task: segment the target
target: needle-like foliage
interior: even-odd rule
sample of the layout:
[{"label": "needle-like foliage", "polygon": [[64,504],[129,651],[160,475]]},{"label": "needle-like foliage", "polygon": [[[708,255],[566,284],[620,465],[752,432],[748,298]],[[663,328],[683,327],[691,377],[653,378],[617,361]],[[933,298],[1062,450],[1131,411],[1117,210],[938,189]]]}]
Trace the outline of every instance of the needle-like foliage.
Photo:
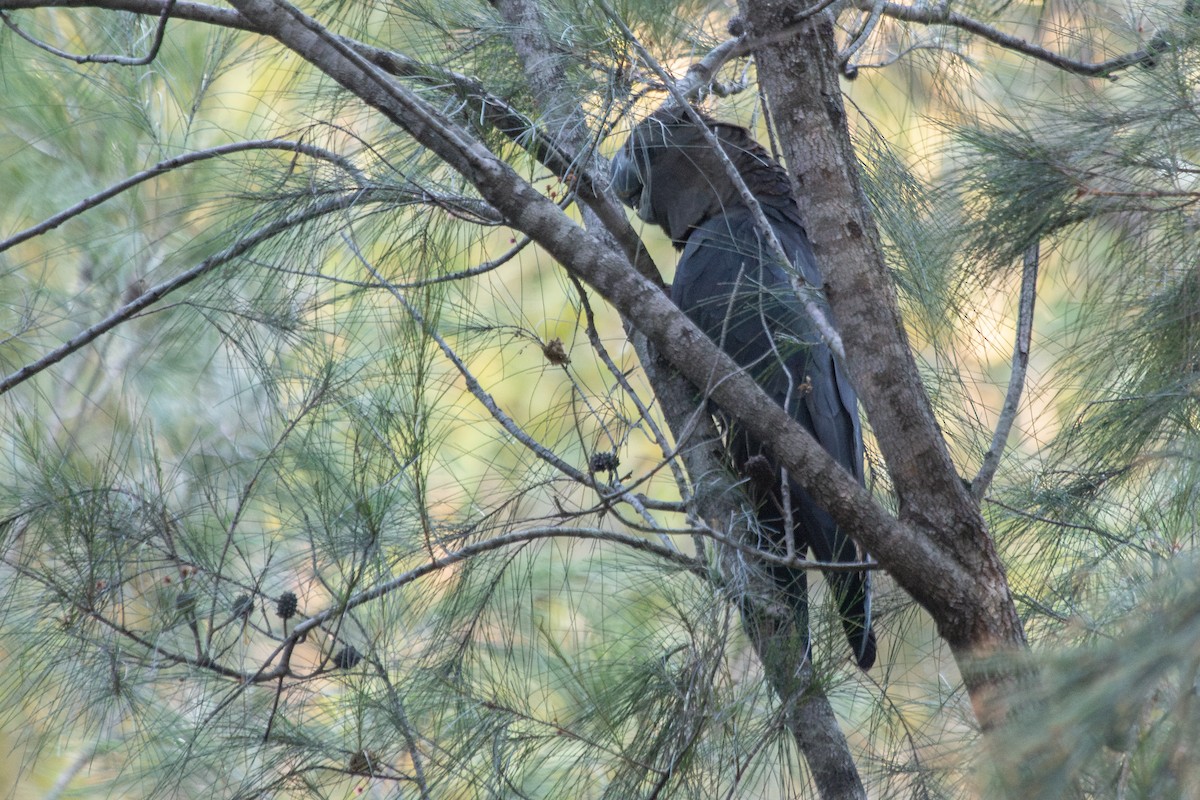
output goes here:
[{"label": "needle-like foliage", "polygon": [[[275,3],[107,2],[79,8],[0,0],[0,595],[0,710],[16,766],[0,769],[14,796],[555,798],[996,797],[1186,798],[1196,795],[1197,588],[1193,579],[1200,479],[1200,299],[1195,19],[1190,5],[813,3],[764,37],[757,3],[548,0]],[[841,76],[814,127],[841,119],[835,88],[845,99],[859,225],[820,226],[828,209],[799,205],[821,260],[843,241],[879,236],[880,274],[903,314],[904,331],[871,328],[873,346],[844,348],[867,408],[867,487],[830,484],[784,427],[754,433],[874,556],[879,661],[868,676],[849,663],[820,563],[787,563],[811,571],[813,652],[741,625],[751,596],[771,629],[770,555],[754,551],[752,514],[704,401],[761,423],[769,412],[703,347],[666,300],[674,257],[669,241],[626,217],[609,191],[606,158],[647,113],[689,89],[709,115],[749,127],[785,165],[801,199],[839,180],[828,152],[795,157],[787,120],[757,83],[766,49],[806,30],[834,47],[808,54]],[[933,414],[904,430],[888,423],[869,356],[898,341],[914,355],[911,379]],[[836,258],[821,264],[843,334],[871,288]],[[894,445],[915,436],[954,469],[912,477]],[[968,507],[1002,571],[937,514]],[[1007,637],[992,638],[1006,603],[1020,615]],[[996,619],[981,619],[972,587],[985,587]],[[933,511],[917,483],[948,487]]]}]

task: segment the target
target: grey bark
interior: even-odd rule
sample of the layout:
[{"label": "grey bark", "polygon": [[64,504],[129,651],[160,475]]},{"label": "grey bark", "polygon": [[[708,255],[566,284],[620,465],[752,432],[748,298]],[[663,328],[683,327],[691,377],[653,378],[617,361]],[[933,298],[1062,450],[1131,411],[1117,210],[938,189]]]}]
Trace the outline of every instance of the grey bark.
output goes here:
[{"label": "grey bark", "polygon": [[[879,234],[860,184],[841,91],[831,16],[822,13],[797,26],[793,6],[768,0],[742,0],[750,37],[793,27],[795,36],[775,37],[756,50],[760,73],[814,249],[824,271],[829,301],[839,321],[849,365],[888,468],[898,500],[902,525],[932,550],[924,567],[901,555],[898,559],[872,545],[867,531],[858,532],[864,544],[879,557],[899,583],[930,612],[960,664],[980,722],[986,727],[1000,723],[1007,712],[1001,699],[1018,677],[1005,668],[973,669],[976,657],[1023,650],[1026,642],[1001,563],[979,509],[956,471],[923,387],[884,260]],[[946,582],[958,584],[952,595],[944,591]]]}]

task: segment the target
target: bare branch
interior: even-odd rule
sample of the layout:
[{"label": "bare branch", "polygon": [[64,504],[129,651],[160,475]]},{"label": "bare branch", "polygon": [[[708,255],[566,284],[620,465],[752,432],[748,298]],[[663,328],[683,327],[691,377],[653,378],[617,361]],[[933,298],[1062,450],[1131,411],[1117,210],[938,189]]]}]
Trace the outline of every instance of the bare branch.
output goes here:
[{"label": "bare branch", "polygon": [[164,160],[147,169],[132,175],[100,192],[82,200],[69,208],[43,221],[0,242],[0,252],[54,229],[70,219],[96,206],[141,183],[184,166],[234,153],[253,150],[276,149],[293,151],[328,161],[341,167],[354,177],[361,187],[366,187],[366,178],[350,161],[331,151],[301,142],[279,139],[267,139],[238,142],[214,147]]},{"label": "bare branch", "polygon": [[345,604],[319,613],[297,624],[289,639],[298,640],[314,629],[347,611],[390,593],[421,578],[484,553],[518,544],[563,537],[607,542],[654,555],[668,563],[707,580],[710,576],[706,565],[677,551],[664,548],[647,539],[598,528],[574,528],[549,526],[527,528],[493,537],[432,558],[428,561],[376,586],[358,593],[346,600]]},{"label": "bare branch", "polygon": [[1007,440],[1018,411],[1028,365],[1040,254],[1039,244],[1035,241],[1024,255],[1021,288],[1019,297],[1017,329],[1009,382],[1005,399],[989,449],[985,455],[979,471],[971,483],[971,494],[978,503],[984,496],[993,479],[1000,462]]},{"label": "bare branch", "polygon": [[241,238],[237,242],[173,278],[153,286],[99,322],[80,332],[46,355],[8,375],[0,381],[1,395],[93,342],[101,336],[175,291],[252,250],[260,244],[305,223],[336,211],[344,210],[369,199],[370,190],[366,190],[325,199],[314,205],[281,218]]},{"label": "bare branch", "polygon": [[[524,235],[510,247],[507,251],[496,258],[487,260],[468,268],[430,277],[402,282],[393,282],[389,285],[402,290],[419,289],[467,279],[491,272],[509,262],[523,251],[534,240]],[[275,265],[271,269],[280,273],[319,279],[330,283],[348,286],[358,289],[383,289],[388,288],[385,284],[369,280],[356,280],[325,272],[304,270]]]},{"label": "bare branch", "polygon": [[0,12],[0,18],[7,27],[24,40],[51,54],[80,64],[95,63],[115,64],[123,66],[139,66],[146,65],[154,61],[162,45],[166,23],[177,0],[164,0],[149,51],[145,56],[137,57],[114,55],[77,55],[58,49],[30,35],[13,22],[7,13]]},{"label": "bare branch", "polygon": [[103,10],[120,11],[152,16],[162,16],[166,7],[170,5],[170,17],[174,19],[201,22],[228,28],[254,31],[254,27],[236,11],[189,0],[0,0],[0,10],[12,10],[46,8],[95,8]]},{"label": "bare branch", "polygon": [[1022,54],[1075,74],[1091,77],[1113,77],[1113,73],[1138,64],[1149,64],[1161,50],[1148,48],[1111,58],[1101,62],[1089,63],[1067,57],[995,28],[971,17],[950,10],[950,3],[924,4],[909,6],[897,3],[875,0],[852,0],[853,7],[867,12],[880,7],[883,14],[898,20],[929,25],[944,25],[967,31],[1002,47]]},{"label": "bare branch", "polygon": [[[816,18],[800,27],[795,39],[758,51],[760,77],[769,98],[789,165],[802,174],[794,176],[803,189],[797,196],[812,227],[808,230],[817,256],[830,264],[825,288],[845,336],[852,373],[892,479],[902,528],[911,532],[908,546],[917,545],[929,552],[924,566],[907,561],[907,553],[881,551],[880,546],[891,548],[890,536],[878,538],[865,531],[850,531],[933,616],[959,664],[978,719],[985,729],[1002,724],[1008,712],[1004,701],[1024,678],[1021,669],[985,671],[972,666],[978,652],[1013,652],[1025,647],[1025,634],[1011,596],[1004,567],[978,507],[959,477],[921,379],[897,301],[895,282],[887,267],[872,208],[863,189],[841,92],[833,24],[829,18]],[[744,0],[750,32],[772,33],[780,28],[782,8],[769,0]],[[957,586],[952,596],[935,587],[946,580]]]},{"label": "bare branch", "polygon": [[[745,55],[748,51],[744,36],[726,40],[712,49],[701,60],[690,65],[684,78],[677,85],[681,93],[688,97],[696,96],[715,80],[716,75],[726,62]],[[646,52],[642,46],[631,39],[631,42],[641,55]],[[622,32],[628,37],[633,33],[625,33],[627,26]],[[606,13],[612,12],[605,6]],[[658,73],[661,80],[664,74]],[[671,86],[669,80],[666,85]]]}]

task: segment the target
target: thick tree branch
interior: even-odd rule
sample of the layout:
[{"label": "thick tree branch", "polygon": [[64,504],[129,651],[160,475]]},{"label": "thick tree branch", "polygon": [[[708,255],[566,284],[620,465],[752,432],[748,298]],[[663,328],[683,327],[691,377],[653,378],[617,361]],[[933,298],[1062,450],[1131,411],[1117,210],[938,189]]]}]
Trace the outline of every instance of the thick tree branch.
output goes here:
[{"label": "thick tree branch", "polygon": [[[691,490],[681,478],[680,491],[690,496],[689,513],[694,518],[729,521],[729,536],[719,533],[711,525],[701,522],[708,535],[723,543],[724,575],[734,596],[745,610],[757,604],[751,597],[771,593],[772,578],[759,570],[752,585],[750,576],[736,577],[746,558],[757,565],[766,554],[744,543],[757,538],[745,526],[746,514],[740,513],[744,498],[721,459],[718,434],[702,406],[698,408],[692,386],[668,365],[658,360],[639,335],[633,335],[638,352],[668,425],[674,432],[689,474],[695,479]],[[823,800],[859,800],[866,796],[852,755],[824,690],[812,684],[812,668],[797,638],[766,624],[748,624],[743,613],[743,623],[770,683],[784,707],[784,722],[810,768]],[[566,131],[582,131],[583,110],[565,88],[564,76],[548,40],[537,3],[532,0],[494,0],[500,11],[515,26],[514,45],[526,68],[526,76],[542,108],[557,116],[556,128]],[[689,70],[688,80],[698,87],[708,84],[730,47],[718,48],[700,65]],[[612,226],[594,226],[595,216],[585,213],[585,222],[603,239]],[[678,469],[674,455],[654,426],[660,445],[673,469]],[[668,787],[669,772],[659,780],[653,795]],[[571,145],[583,150],[578,133]],[[583,288],[577,276],[571,275],[583,297]],[[626,318],[627,329],[637,322]]]},{"label": "thick tree branch", "polygon": [[[784,721],[813,774],[823,800],[856,800],[866,797],[852,755],[825,692],[812,684],[812,668],[794,639],[761,625],[745,624],[745,628],[762,663],[766,677],[785,707]],[[637,349],[666,419],[682,449],[689,476],[701,476],[693,486],[689,506],[693,514],[702,509],[701,519],[728,519],[733,529],[727,537],[705,523],[708,534],[725,543],[726,563],[737,563],[736,551],[756,562],[765,554],[742,542],[754,541],[753,532],[747,530],[739,506],[745,501],[716,449],[705,445],[719,441],[711,419],[696,404],[692,387],[642,345]],[[577,100],[566,90],[563,70],[546,34],[537,0],[494,0],[495,5],[514,28],[514,46],[525,67],[527,81],[543,109],[553,116],[555,129],[582,132],[584,115]],[[708,83],[738,41],[730,40],[710,53],[703,62],[689,70],[686,81],[698,90]],[[753,588],[734,578],[732,588],[744,609],[753,604],[743,592],[769,594],[773,580],[761,570]],[[600,4],[663,80],[671,80],[609,7]],[[673,469],[679,468],[664,439],[659,435],[660,445]],[[585,222],[603,238],[606,231],[585,212]],[[570,143],[580,151],[586,147],[579,132]],[[669,775],[663,777],[654,794],[666,787]],[[681,492],[688,493],[688,486],[680,479]],[[725,155],[714,140],[712,144],[721,157]],[[627,328],[638,321],[626,318]],[[766,233],[773,237],[773,230],[766,225]],[[571,275],[582,293],[578,277]],[[687,91],[676,88],[676,97]],[[699,447],[688,444],[699,439]],[[741,177],[732,169],[736,181]]]}]

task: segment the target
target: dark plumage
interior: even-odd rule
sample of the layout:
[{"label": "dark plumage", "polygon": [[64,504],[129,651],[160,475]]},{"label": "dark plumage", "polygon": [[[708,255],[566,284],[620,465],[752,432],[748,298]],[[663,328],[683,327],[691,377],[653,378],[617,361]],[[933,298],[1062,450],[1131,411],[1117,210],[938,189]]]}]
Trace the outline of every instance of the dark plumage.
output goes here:
[{"label": "dark plumage", "polygon": [[[731,356],[839,462],[862,483],[863,446],[856,394],[843,367],[838,365],[792,290],[787,266],[778,261],[756,227],[754,217],[696,124],[680,109],[661,109],[636,126],[612,165],[613,190],[644,220],[662,226],[681,252],[671,296],[684,312]],[[762,209],[790,261],[809,286],[819,290],[823,282],[795,204],[786,172],[740,127],[706,120]],[[721,414],[726,425],[728,455],[734,468],[745,477],[766,540],[761,544],[780,553],[784,547],[784,501],[780,468],[770,452]],[[802,555],[810,549],[818,561],[855,562],[866,557],[797,483],[788,481],[796,551]],[[856,661],[865,670],[874,663],[876,644],[871,626],[870,573],[864,572],[827,572]],[[775,567],[772,576],[791,599],[802,630],[807,631],[807,580],[804,571]],[[817,304],[828,313],[823,298],[816,297]]]}]

